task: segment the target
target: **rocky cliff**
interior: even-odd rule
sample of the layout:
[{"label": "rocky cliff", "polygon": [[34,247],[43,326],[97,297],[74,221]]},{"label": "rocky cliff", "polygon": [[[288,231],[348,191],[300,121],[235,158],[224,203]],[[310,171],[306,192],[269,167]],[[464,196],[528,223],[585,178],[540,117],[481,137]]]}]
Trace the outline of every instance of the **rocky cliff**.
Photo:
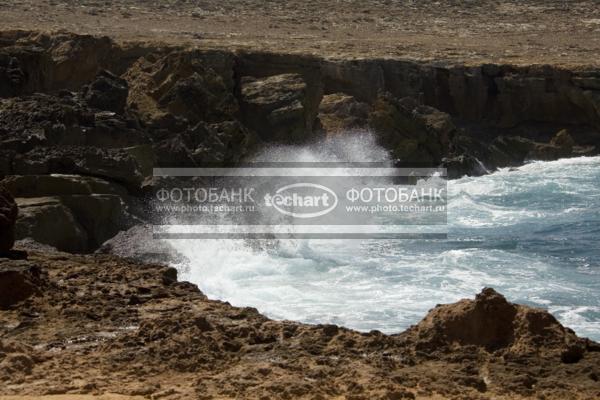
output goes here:
[{"label": "rocky cliff", "polygon": [[[347,60],[295,54],[199,49],[143,43],[117,44],[109,38],[65,33],[54,34],[20,31],[0,32],[0,173],[22,210],[16,229],[17,238],[30,237],[62,250],[84,252],[93,250],[116,233],[149,218],[144,212],[143,197],[152,190],[152,166],[187,166],[240,162],[266,143],[301,143],[358,129],[369,129],[399,162],[417,162],[448,167],[450,177],[481,174],[499,167],[519,165],[529,160],[596,154],[600,145],[600,71],[592,69],[568,70],[551,66],[480,65],[476,66],[450,65],[391,59]],[[61,238],[53,234],[53,220],[65,221],[61,230],[69,234]]]}]

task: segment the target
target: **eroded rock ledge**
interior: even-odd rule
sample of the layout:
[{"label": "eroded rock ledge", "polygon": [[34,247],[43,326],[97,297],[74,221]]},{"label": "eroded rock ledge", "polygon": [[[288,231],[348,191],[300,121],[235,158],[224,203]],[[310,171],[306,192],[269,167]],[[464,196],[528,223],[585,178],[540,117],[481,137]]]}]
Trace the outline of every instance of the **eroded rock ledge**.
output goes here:
[{"label": "eroded rock ledge", "polygon": [[[61,33],[0,31],[0,175],[22,209],[16,228],[17,239],[30,237],[64,251],[91,252],[120,231],[150,219],[144,208],[144,199],[152,190],[152,166],[195,166],[207,163],[235,163],[245,160],[267,143],[301,143],[368,128],[397,161],[448,166],[450,177],[482,174],[500,167],[517,166],[529,160],[597,154],[600,147],[600,70],[567,70],[551,66],[518,67],[507,65],[460,66],[383,59],[361,60],[339,60],[300,55],[168,47],[144,43],[117,44],[109,38]],[[53,221],[64,220],[63,231],[69,235],[56,237]]]},{"label": "eroded rock ledge", "polygon": [[193,284],[177,281],[175,269],[162,266],[138,264],[111,256],[79,256],[49,251],[31,251],[27,260],[0,259],[0,280],[28,289],[18,292],[0,291],[0,395],[87,394],[117,393],[155,398],[329,398],[378,399],[444,398],[493,399],[528,397],[555,399],[575,398],[592,399],[600,395],[600,344],[578,337],[545,311],[511,303],[492,289],[485,289],[474,299],[436,307],[418,324],[397,335],[385,335],[376,331],[361,333],[333,325],[308,325],[287,321],[272,321],[251,308],[237,308],[223,302],[208,300]]}]

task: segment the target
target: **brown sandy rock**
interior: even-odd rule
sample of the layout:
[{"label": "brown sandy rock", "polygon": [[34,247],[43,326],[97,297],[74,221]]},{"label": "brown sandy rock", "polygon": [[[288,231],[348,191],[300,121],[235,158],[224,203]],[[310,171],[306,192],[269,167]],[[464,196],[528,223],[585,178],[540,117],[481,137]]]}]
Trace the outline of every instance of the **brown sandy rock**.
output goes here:
[{"label": "brown sandy rock", "polygon": [[462,346],[475,346],[482,347],[489,351],[501,350],[514,355],[529,355],[542,353],[551,356],[560,357],[563,362],[578,362],[587,348],[585,340],[580,339],[569,329],[564,327],[547,311],[508,302],[505,297],[490,288],[486,288],[472,300],[465,299],[453,304],[436,306],[421,322],[406,332],[414,341],[416,349],[426,351],[437,351],[445,347]]},{"label": "brown sandy rock", "polygon": [[0,183],[0,253],[8,252],[12,248],[15,239],[14,234],[14,228],[18,213],[17,205],[12,195],[4,185]]},{"label": "brown sandy rock", "polygon": [[319,113],[318,117],[321,123],[323,130],[328,134],[341,133],[345,131],[366,127],[369,110],[369,104],[357,101],[354,97],[341,93],[334,93],[336,94],[324,95],[319,107]]},{"label": "brown sandy rock", "polygon": [[[10,356],[0,370],[0,395],[32,395],[79,392],[83,386],[74,381],[92,382],[94,392],[140,394],[147,396],[173,392],[173,397],[230,398],[413,398],[466,399],[536,397],[561,400],[576,394],[582,398],[597,398],[600,351],[592,351],[595,344],[587,342],[582,357],[577,363],[563,363],[559,353],[548,354],[544,348],[554,348],[554,340],[563,338],[554,320],[508,302],[500,295],[488,289],[476,299],[439,307],[423,322],[421,342],[415,328],[398,335],[386,335],[380,332],[358,332],[332,325],[311,325],[290,321],[275,321],[262,316],[256,309],[233,307],[229,303],[207,299],[194,284],[176,281],[176,269],[154,264],[141,264],[109,255],[80,255],[30,250],[29,260],[48,272],[48,285],[44,287],[43,296],[34,296],[0,313],[0,363]],[[490,354],[485,343],[522,344],[524,348],[510,352],[503,347]],[[507,333],[499,322],[510,322],[512,316],[516,341],[505,340]],[[563,360],[576,360],[581,350],[567,348]],[[540,351],[534,351],[525,338],[539,338]],[[423,344],[437,335],[440,339],[431,351]],[[34,362],[30,375],[27,361],[17,355],[24,354]],[[33,384],[41,379],[51,381],[53,386]],[[481,338],[464,331],[477,328]],[[449,344],[449,336],[463,343]]]},{"label": "brown sandy rock", "polygon": [[317,120],[318,107],[322,96],[322,91],[309,91],[306,83],[300,74],[282,74],[263,78],[256,78],[248,76],[241,78],[241,102],[242,120],[249,127],[258,133],[260,138],[266,141],[277,141],[290,143],[303,141],[311,137]]},{"label": "brown sandy rock", "polygon": [[186,118],[192,125],[202,121],[215,122],[230,118],[237,110],[237,104],[232,92],[221,77],[205,64],[201,53],[192,51],[185,52],[174,52],[162,57],[151,55],[139,59],[127,72],[124,76],[130,87],[127,105],[138,114],[143,122],[151,126],[164,127],[171,125],[174,117]]},{"label": "brown sandy rock", "polygon": [[51,34],[42,34],[31,36],[31,41],[46,50],[52,60],[46,71],[42,71],[47,74],[45,85],[45,90],[56,90],[60,89],[77,90],[84,84],[90,82],[103,67],[109,63],[114,44],[107,36],[97,37],[90,35],[80,35],[62,32]]}]

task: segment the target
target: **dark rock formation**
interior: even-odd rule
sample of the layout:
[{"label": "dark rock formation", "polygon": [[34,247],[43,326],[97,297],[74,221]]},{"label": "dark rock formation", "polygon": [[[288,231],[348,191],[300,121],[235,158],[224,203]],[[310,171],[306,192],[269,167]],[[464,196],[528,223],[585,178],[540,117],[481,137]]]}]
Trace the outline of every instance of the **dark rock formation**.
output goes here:
[{"label": "dark rock formation", "polygon": [[14,157],[12,169],[14,175],[40,175],[56,173],[63,174],[87,175],[105,178],[122,184],[134,191],[139,188],[143,180],[138,163],[130,153],[123,149],[103,149],[95,147],[71,146],[55,146],[51,147],[38,147],[26,153],[20,154]]},{"label": "dark rock formation", "polygon": [[306,83],[299,74],[283,74],[263,78],[241,77],[241,101],[242,119],[244,123],[257,132],[261,139],[268,141],[274,141],[290,143],[298,143],[311,138],[315,127],[319,104],[323,93],[319,91],[309,91]]},{"label": "dark rock formation", "polygon": [[383,145],[391,150],[394,157],[404,162],[440,163],[443,157],[447,154],[450,140],[456,129],[449,115],[431,107],[422,105],[412,98],[397,99],[388,94],[380,96],[375,102],[369,115],[369,124],[376,134]]},{"label": "dark rock formation", "polygon": [[196,52],[174,52],[166,56],[157,58],[151,55],[146,58],[140,58],[127,72],[124,76],[129,83],[130,88],[128,100],[128,106],[137,113],[145,124],[152,127],[169,127],[175,117],[184,118],[193,125],[201,121],[216,122],[229,118],[236,112],[238,107],[232,91],[220,76],[204,63],[200,53]]},{"label": "dark rock formation", "polygon": [[95,249],[122,229],[140,222],[132,213],[128,205],[131,201],[124,187],[98,178],[73,175],[27,175],[25,176],[10,176],[4,179],[5,185],[15,193],[21,212],[16,224],[16,235],[19,239],[30,238],[40,243],[49,245],[63,251],[84,252]]},{"label": "dark rock formation", "polygon": [[16,226],[16,234],[19,239],[26,238],[31,238],[38,242],[52,246],[60,250],[78,253],[83,252],[87,250],[88,238],[86,231],[77,220],[67,205],[58,197],[37,197],[33,198],[19,199],[20,214]]},{"label": "dark rock formation", "polygon": [[117,114],[87,107],[71,94],[63,92],[61,96],[52,96],[43,94],[0,100],[0,141],[3,149],[9,149],[23,153],[39,146],[76,145],[93,146],[106,148],[125,147],[148,142],[145,133],[139,130],[134,120]]},{"label": "dark rock formation", "polygon": [[[151,176],[154,165],[191,167],[208,163],[238,163],[264,142],[306,143],[322,133],[334,133],[356,128],[370,128],[396,160],[447,166],[450,177],[481,174],[499,167],[519,165],[530,160],[597,154],[600,147],[599,78],[597,71],[569,71],[551,66],[517,67],[505,65],[460,66],[438,65],[401,60],[336,60],[304,55],[217,50],[198,50],[138,43],[119,45],[107,38],[67,33],[43,34],[33,32],[15,31],[0,33],[0,176],[32,176],[9,179],[13,188],[28,201],[26,217],[50,221],[49,215],[60,215],[76,224],[61,240],[49,237],[44,242],[75,251],[91,251],[114,233],[132,227],[129,216],[157,181]],[[66,178],[42,178],[51,174],[79,175],[77,184]],[[22,234],[37,235],[32,221],[20,227]],[[105,218],[110,222],[103,227],[99,218]],[[46,238],[50,223],[42,229]],[[104,193],[111,186],[117,193]],[[82,232],[81,240],[72,239]]]},{"label": "dark rock formation", "polygon": [[118,77],[107,71],[102,70],[97,76],[95,80],[90,84],[83,87],[83,98],[90,107],[96,108],[102,110],[106,110],[121,114],[124,112],[128,95],[128,86],[127,81]]},{"label": "dark rock formation", "polygon": [[72,195],[81,195],[104,194],[123,196],[127,196],[127,190],[121,185],[98,178],[88,176],[70,175],[38,175],[8,176],[2,181],[4,185],[16,197],[30,197]]},{"label": "dark rock formation", "polygon": [[4,258],[0,258],[0,310],[5,310],[28,298],[32,295],[40,292],[44,283],[45,277],[43,271],[34,263],[24,260],[14,261]]},{"label": "dark rock formation", "polygon": [[14,227],[18,213],[18,209],[12,195],[4,185],[0,184],[0,254],[8,252],[13,246],[15,238]]},{"label": "dark rock formation", "polygon": [[473,156],[463,154],[455,157],[441,159],[442,161],[441,166],[447,169],[447,175],[448,179],[453,179],[460,178],[464,176],[482,176],[489,172],[478,159]]},{"label": "dark rock formation", "polygon": [[112,63],[112,56],[116,51],[114,43],[108,37],[94,37],[90,35],[79,35],[65,32],[49,34],[43,33],[19,31],[4,33],[11,45],[3,46],[0,50],[0,59],[8,60],[0,63],[9,65],[5,72],[11,80],[6,91],[0,90],[0,97],[7,96],[13,96],[64,89],[71,90],[78,90],[82,85],[90,82],[102,68]]}]

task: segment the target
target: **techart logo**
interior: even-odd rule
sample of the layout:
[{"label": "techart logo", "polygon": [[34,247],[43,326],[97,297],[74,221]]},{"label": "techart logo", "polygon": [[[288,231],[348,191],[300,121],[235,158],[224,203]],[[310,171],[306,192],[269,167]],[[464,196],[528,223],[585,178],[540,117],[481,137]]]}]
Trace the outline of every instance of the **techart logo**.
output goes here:
[{"label": "techart logo", "polygon": [[297,218],[312,218],[325,215],[334,210],[338,203],[338,198],[334,191],[322,185],[311,183],[295,183],[280,188],[272,195],[268,193],[264,196],[265,206],[274,208],[283,215],[291,216]]}]

